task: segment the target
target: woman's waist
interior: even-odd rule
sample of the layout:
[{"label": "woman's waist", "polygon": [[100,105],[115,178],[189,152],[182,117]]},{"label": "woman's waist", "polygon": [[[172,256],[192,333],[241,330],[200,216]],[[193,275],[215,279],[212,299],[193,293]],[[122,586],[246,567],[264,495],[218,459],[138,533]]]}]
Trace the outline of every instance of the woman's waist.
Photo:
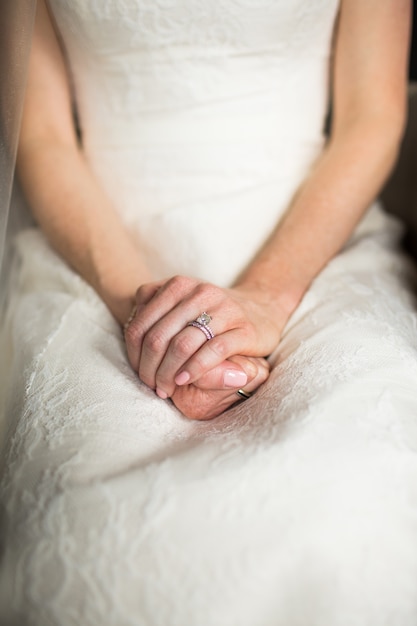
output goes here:
[{"label": "woman's waist", "polygon": [[296,187],[308,173],[323,145],[323,140],[297,142],[282,138],[279,142],[265,141],[252,141],[182,142],[136,144],[98,145],[93,142],[86,145],[86,151],[95,171],[115,203],[123,209],[140,213],[161,213],[181,205],[192,204],[197,200],[227,196],[262,186],[276,184],[286,187]]},{"label": "woman's waist", "polygon": [[88,129],[88,141],[98,146],[143,146],[212,144],[251,143],[267,142],[273,145],[304,145],[320,141],[322,134],[321,120],[313,124],[303,116],[297,116],[294,111],[281,111],[277,105],[276,110],[237,112],[232,107],[228,114],[205,111],[194,112],[182,111],[169,111],[165,113],[127,115],[108,112],[95,113],[93,120],[86,125]]}]

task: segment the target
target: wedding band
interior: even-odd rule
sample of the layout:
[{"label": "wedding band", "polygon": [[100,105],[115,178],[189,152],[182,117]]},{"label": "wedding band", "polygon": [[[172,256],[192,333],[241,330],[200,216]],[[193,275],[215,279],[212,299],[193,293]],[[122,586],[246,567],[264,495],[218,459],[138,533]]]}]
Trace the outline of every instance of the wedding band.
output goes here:
[{"label": "wedding band", "polygon": [[244,391],[243,389],[238,389],[236,392],[238,396],[245,400],[250,398],[252,395],[252,393]]},{"label": "wedding band", "polygon": [[202,312],[196,319],[188,323],[187,326],[191,326],[197,328],[202,331],[208,341],[214,338],[214,334],[212,330],[209,325],[210,321],[212,320],[211,316],[206,313],[207,312]]}]

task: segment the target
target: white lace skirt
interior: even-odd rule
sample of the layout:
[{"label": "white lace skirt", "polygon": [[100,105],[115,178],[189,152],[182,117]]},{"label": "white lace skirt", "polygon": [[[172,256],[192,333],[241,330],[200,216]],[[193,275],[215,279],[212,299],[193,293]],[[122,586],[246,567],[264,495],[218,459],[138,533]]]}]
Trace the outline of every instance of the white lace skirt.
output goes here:
[{"label": "white lace skirt", "polygon": [[2,355],[7,361],[8,393],[3,456],[1,522],[4,540],[0,580],[0,622],[5,625],[68,626],[177,626],[324,626],[414,626],[417,613],[417,337],[415,306],[410,283],[414,272],[396,250],[396,224],[374,209],[345,249],[320,275],[289,322],[278,350],[271,358],[273,369],[269,380],[252,398],[208,423],[191,422],[138,381],[128,364],[120,329],[92,290],[57,258],[36,230],[19,235],[21,266],[10,313],[3,331]]}]

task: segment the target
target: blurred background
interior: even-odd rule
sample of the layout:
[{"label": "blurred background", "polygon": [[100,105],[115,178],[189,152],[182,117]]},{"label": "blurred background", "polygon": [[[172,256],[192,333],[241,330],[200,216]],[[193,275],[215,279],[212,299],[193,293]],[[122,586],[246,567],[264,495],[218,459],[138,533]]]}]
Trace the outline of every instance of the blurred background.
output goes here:
[{"label": "blurred background", "polygon": [[409,77],[411,82],[409,94],[408,122],[397,164],[381,195],[383,203],[386,209],[400,217],[405,223],[407,227],[404,242],[406,248],[417,263],[417,172],[416,168],[417,162],[417,0],[413,0],[413,14],[412,37],[409,68]]},{"label": "blurred background", "polygon": [[412,38],[412,42],[410,60],[410,79],[416,81],[417,81],[417,0],[413,0],[413,17]]}]

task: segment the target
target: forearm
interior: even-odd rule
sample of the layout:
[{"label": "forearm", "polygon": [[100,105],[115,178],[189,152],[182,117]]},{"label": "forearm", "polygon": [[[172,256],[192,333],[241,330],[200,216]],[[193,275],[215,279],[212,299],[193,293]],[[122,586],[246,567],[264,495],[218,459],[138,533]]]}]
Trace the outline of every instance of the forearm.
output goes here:
[{"label": "forearm", "polygon": [[135,292],[140,284],[151,280],[151,276],[113,207],[91,172],[82,152],[70,145],[51,140],[27,142],[20,146],[18,156],[18,173],[34,216],[52,245],[59,253],[97,292],[121,324],[128,318]]},{"label": "forearm", "polygon": [[328,145],[311,174],[299,191],[277,229],[238,282],[241,287],[257,285],[260,289],[269,293],[271,299],[276,299],[280,306],[289,316],[298,304],[314,278],[341,248],[347,240],[366,209],[379,191],[395,161],[401,134],[401,124],[394,125],[390,132],[384,124],[370,121],[347,129]]}]

